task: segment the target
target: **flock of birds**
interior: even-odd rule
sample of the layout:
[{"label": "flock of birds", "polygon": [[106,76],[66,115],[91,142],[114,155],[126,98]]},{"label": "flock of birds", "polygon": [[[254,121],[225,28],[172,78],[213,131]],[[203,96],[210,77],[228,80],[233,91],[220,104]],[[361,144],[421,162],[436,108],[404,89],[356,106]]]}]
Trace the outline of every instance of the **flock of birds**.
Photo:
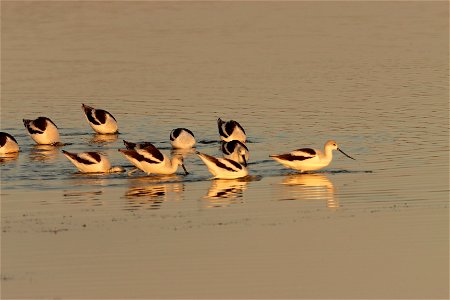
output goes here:
[{"label": "flock of birds", "polygon": [[[227,179],[232,179],[244,177],[248,175],[249,150],[246,144],[247,137],[244,128],[234,120],[224,121],[219,118],[217,122],[221,141],[221,149],[224,157],[216,157],[196,151],[197,155],[204,163],[214,178]],[[162,152],[150,142],[136,143],[129,142],[124,140],[125,149],[118,149],[136,168],[128,173],[140,170],[148,174],[174,174],[180,165],[184,170],[185,174],[189,174],[184,165],[183,156],[178,154],[170,158]],[[334,140],[325,142],[324,151],[308,148],[302,148],[283,154],[270,155],[271,158],[285,166],[302,172],[318,170],[329,165],[332,160],[332,150],[338,150],[349,158],[354,159],[342,151]],[[80,172],[91,173],[125,172],[122,167],[112,166],[107,156],[99,152],[94,151],[75,153],[62,150],[63,154],[71,161]],[[23,119],[23,123],[30,136],[37,144],[61,146],[58,129],[54,122],[46,117],[40,117],[34,120]],[[98,109],[82,104],[82,108],[87,121],[94,131],[100,134],[118,134],[118,124],[113,115],[102,109]],[[196,143],[194,135],[188,128],[176,128],[170,132],[170,143],[174,149],[193,149]],[[0,155],[19,152],[20,148],[15,138],[8,133],[0,132]]]}]

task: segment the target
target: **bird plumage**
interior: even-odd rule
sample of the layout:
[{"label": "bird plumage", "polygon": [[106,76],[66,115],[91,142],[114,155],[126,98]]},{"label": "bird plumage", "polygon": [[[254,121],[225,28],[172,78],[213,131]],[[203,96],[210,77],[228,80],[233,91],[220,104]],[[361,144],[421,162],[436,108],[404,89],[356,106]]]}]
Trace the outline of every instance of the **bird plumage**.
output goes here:
[{"label": "bird plumage", "polygon": [[142,144],[123,141],[127,149],[119,149],[118,151],[122,153],[125,157],[129,161],[138,168],[148,174],[172,174],[176,172],[180,164],[183,168],[186,174],[188,174],[184,165],[182,156],[177,155],[170,159],[160,151],[154,145],[149,142],[141,143]]},{"label": "bird plumage", "polygon": [[349,158],[354,159],[346,154],[340,149],[335,141],[331,140],[326,142],[324,148],[324,152],[314,149],[308,148],[304,148],[298,149],[286,154],[270,155],[271,159],[272,158],[286,167],[301,171],[311,171],[320,169],[327,166],[331,163],[333,157],[332,152],[334,150],[338,150]]},{"label": "bird plumage", "polygon": [[244,177],[248,175],[248,169],[243,165],[233,160],[224,158],[217,158],[200,152],[196,152],[197,154],[205,164],[210,172],[214,175],[215,178],[232,179]]},{"label": "bird plumage", "polygon": [[112,114],[102,109],[96,109],[88,105],[82,104],[82,108],[86,118],[88,122],[92,129],[98,133],[103,134],[113,134],[118,132],[118,125],[116,120]]},{"label": "bird plumage", "polygon": [[63,154],[75,165],[80,172],[87,173],[101,173],[122,172],[124,168],[118,167],[112,167],[110,162],[106,155],[102,154],[98,152],[89,152],[73,153],[63,150],[62,149]]},{"label": "bird plumage", "polygon": [[229,142],[222,142],[221,147],[222,153],[223,151],[224,158],[230,159],[236,161],[245,166],[247,166],[248,161],[249,157],[249,151],[246,145],[240,141],[236,140],[233,140]]},{"label": "bird plumage", "polygon": [[171,131],[170,136],[170,142],[173,148],[178,149],[187,149],[191,148],[195,145],[196,141],[193,132],[188,129],[184,128],[176,128]]},{"label": "bird plumage", "polygon": [[11,135],[5,132],[0,132],[0,154],[14,153],[19,152],[19,146],[15,138]]},{"label": "bird plumage", "polygon": [[218,118],[217,123],[220,136],[222,141],[228,142],[234,140],[238,140],[244,143],[246,142],[246,134],[244,128],[236,121],[232,120],[228,121],[224,121],[220,118]]},{"label": "bird plumage", "polygon": [[57,126],[55,124],[53,121],[46,117],[39,117],[34,120],[27,119],[23,119],[24,126],[32,139],[38,144],[48,145],[52,144],[56,144],[60,143],[60,138]]}]

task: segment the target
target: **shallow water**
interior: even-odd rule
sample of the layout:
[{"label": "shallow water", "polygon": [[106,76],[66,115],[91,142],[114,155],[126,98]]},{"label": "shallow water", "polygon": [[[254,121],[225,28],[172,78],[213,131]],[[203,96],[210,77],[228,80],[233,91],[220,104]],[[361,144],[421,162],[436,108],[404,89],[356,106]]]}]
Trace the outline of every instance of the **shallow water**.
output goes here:
[{"label": "shallow water", "polygon": [[[1,129],[15,136],[22,150],[17,156],[1,159],[2,275],[2,298],[418,298],[448,298],[448,181],[448,8],[444,2],[322,2],[190,3],[169,2],[2,2],[2,68]],[[79,174],[59,150],[76,151],[96,150],[108,154],[113,164],[133,169],[116,149],[123,148],[122,140],[152,142],[170,155],[169,133],[175,127],[191,128],[197,139],[197,150],[219,156],[217,117],[238,120],[248,132],[250,155],[250,177],[244,180],[213,180],[202,162],[192,152],[184,159],[190,175],[146,176],[142,173],[127,174],[89,175]],[[313,174],[300,174],[282,167],[267,156],[303,147],[322,148],[327,139],[334,139],[355,161],[336,152],[331,166]],[[65,147],[36,146],[26,134],[21,119],[49,116],[58,126]],[[95,135],[82,115],[81,102],[110,111],[118,121],[120,134],[112,136]]]}]

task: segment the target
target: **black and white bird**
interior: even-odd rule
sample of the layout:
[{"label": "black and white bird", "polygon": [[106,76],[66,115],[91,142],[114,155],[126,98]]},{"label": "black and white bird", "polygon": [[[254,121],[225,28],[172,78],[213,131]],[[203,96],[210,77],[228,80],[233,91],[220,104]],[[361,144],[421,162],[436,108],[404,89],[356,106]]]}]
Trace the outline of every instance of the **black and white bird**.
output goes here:
[{"label": "black and white bird", "polygon": [[217,123],[220,136],[222,141],[228,142],[234,140],[238,140],[245,144],[246,141],[246,135],[245,131],[241,125],[237,122],[233,120],[228,121],[224,121],[220,118],[218,118]]},{"label": "black and white bird", "polygon": [[182,155],[174,155],[171,160],[152,144],[150,142],[140,143],[132,143],[124,140],[124,143],[127,149],[119,149],[118,151],[122,153],[125,157],[128,160],[139,169],[148,174],[166,174],[164,175],[174,174],[181,165],[187,176],[189,174],[184,165],[184,161]]},{"label": "black and white bird", "polygon": [[19,152],[19,146],[15,138],[11,135],[5,132],[0,132],[0,155],[2,154],[15,153]]},{"label": "black and white bird", "polygon": [[118,132],[118,125],[116,120],[113,115],[106,111],[101,109],[96,109],[87,105],[82,104],[82,108],[89,124],[95,132],[102,134],[114,134]]},{"label": "black and white bird", "polygon": [[233,160],[224,158],[218,158],[199,152],[195,152],[205,164],[210,172],[215,178],[226,179],[234,179],[244,177],[248,175],[248,169],[243,165]]},{"label": "black and white bird", "polygon": [[23,119],[23,123],[32,139],[38,144],[49,145],[54,145],[60,143],[60,138],[57,126],[56,127],[55,123],[46,117],[38,117],[36,120]]},{"label": "black and white bird", "polygon": [[123,168],[119,166],[112,166],[107,156],[98,152],[89,152],[73,153],[63,150],[62,149],[63,154],[71,161],[80,172],[85,173],[105,173],[124,172]]},{"label": "black and white bird", "polygon": [[270,155],[274,160],[289,168],[301,171],[300,172],[317,170],[323,168],[327,166],[331,163],[333,156],[332,151],[337,150],[349,158],[355,159],[345,153],[340,149],[335,141],[330,140],[325,143],[323,152],[319,150],[315,149],[307,148],[303,148],[295,150],[289,153],[276,155]]},{"label": "black and white bird", "polygon": [[248,161],[249,157],[249,151],[246,145],[240,141],[236,140],[233,140],[229,142],[222,142],[221,149],[225,158],[230,159],[236,161],[245,166],[247,166]]},{"label": "black and white bird", "polygon": [[187,149],[191,148],[195,145],[196,141],[193,132],[188,129],[184,128],[176,128],[171,131],[170,136],[170,142],[173,148],[178,149]]}]

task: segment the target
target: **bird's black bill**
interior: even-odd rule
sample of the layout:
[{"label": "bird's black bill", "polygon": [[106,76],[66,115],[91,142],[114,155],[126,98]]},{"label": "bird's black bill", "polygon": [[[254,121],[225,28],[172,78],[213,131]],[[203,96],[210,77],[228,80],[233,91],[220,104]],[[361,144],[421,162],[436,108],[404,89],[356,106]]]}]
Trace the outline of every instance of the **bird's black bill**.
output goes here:
[{"label": "bird's black bill", "polygon": [[185,175],[188,175],[189,173],[186,169],[184,164],[181,164],[182,167],[185,172]]},{"label": "bird's black bill", "polygon": [[243,161],[243,165],[246,167],[247,166],[247,162],[245,156],[243,155],[242,157]]},{"label": "bird's black bill", "polygon": [[351,159],[356,160],[354,158],[348,155],[340,149],[337,150],[339,151],[346,156]]}]

